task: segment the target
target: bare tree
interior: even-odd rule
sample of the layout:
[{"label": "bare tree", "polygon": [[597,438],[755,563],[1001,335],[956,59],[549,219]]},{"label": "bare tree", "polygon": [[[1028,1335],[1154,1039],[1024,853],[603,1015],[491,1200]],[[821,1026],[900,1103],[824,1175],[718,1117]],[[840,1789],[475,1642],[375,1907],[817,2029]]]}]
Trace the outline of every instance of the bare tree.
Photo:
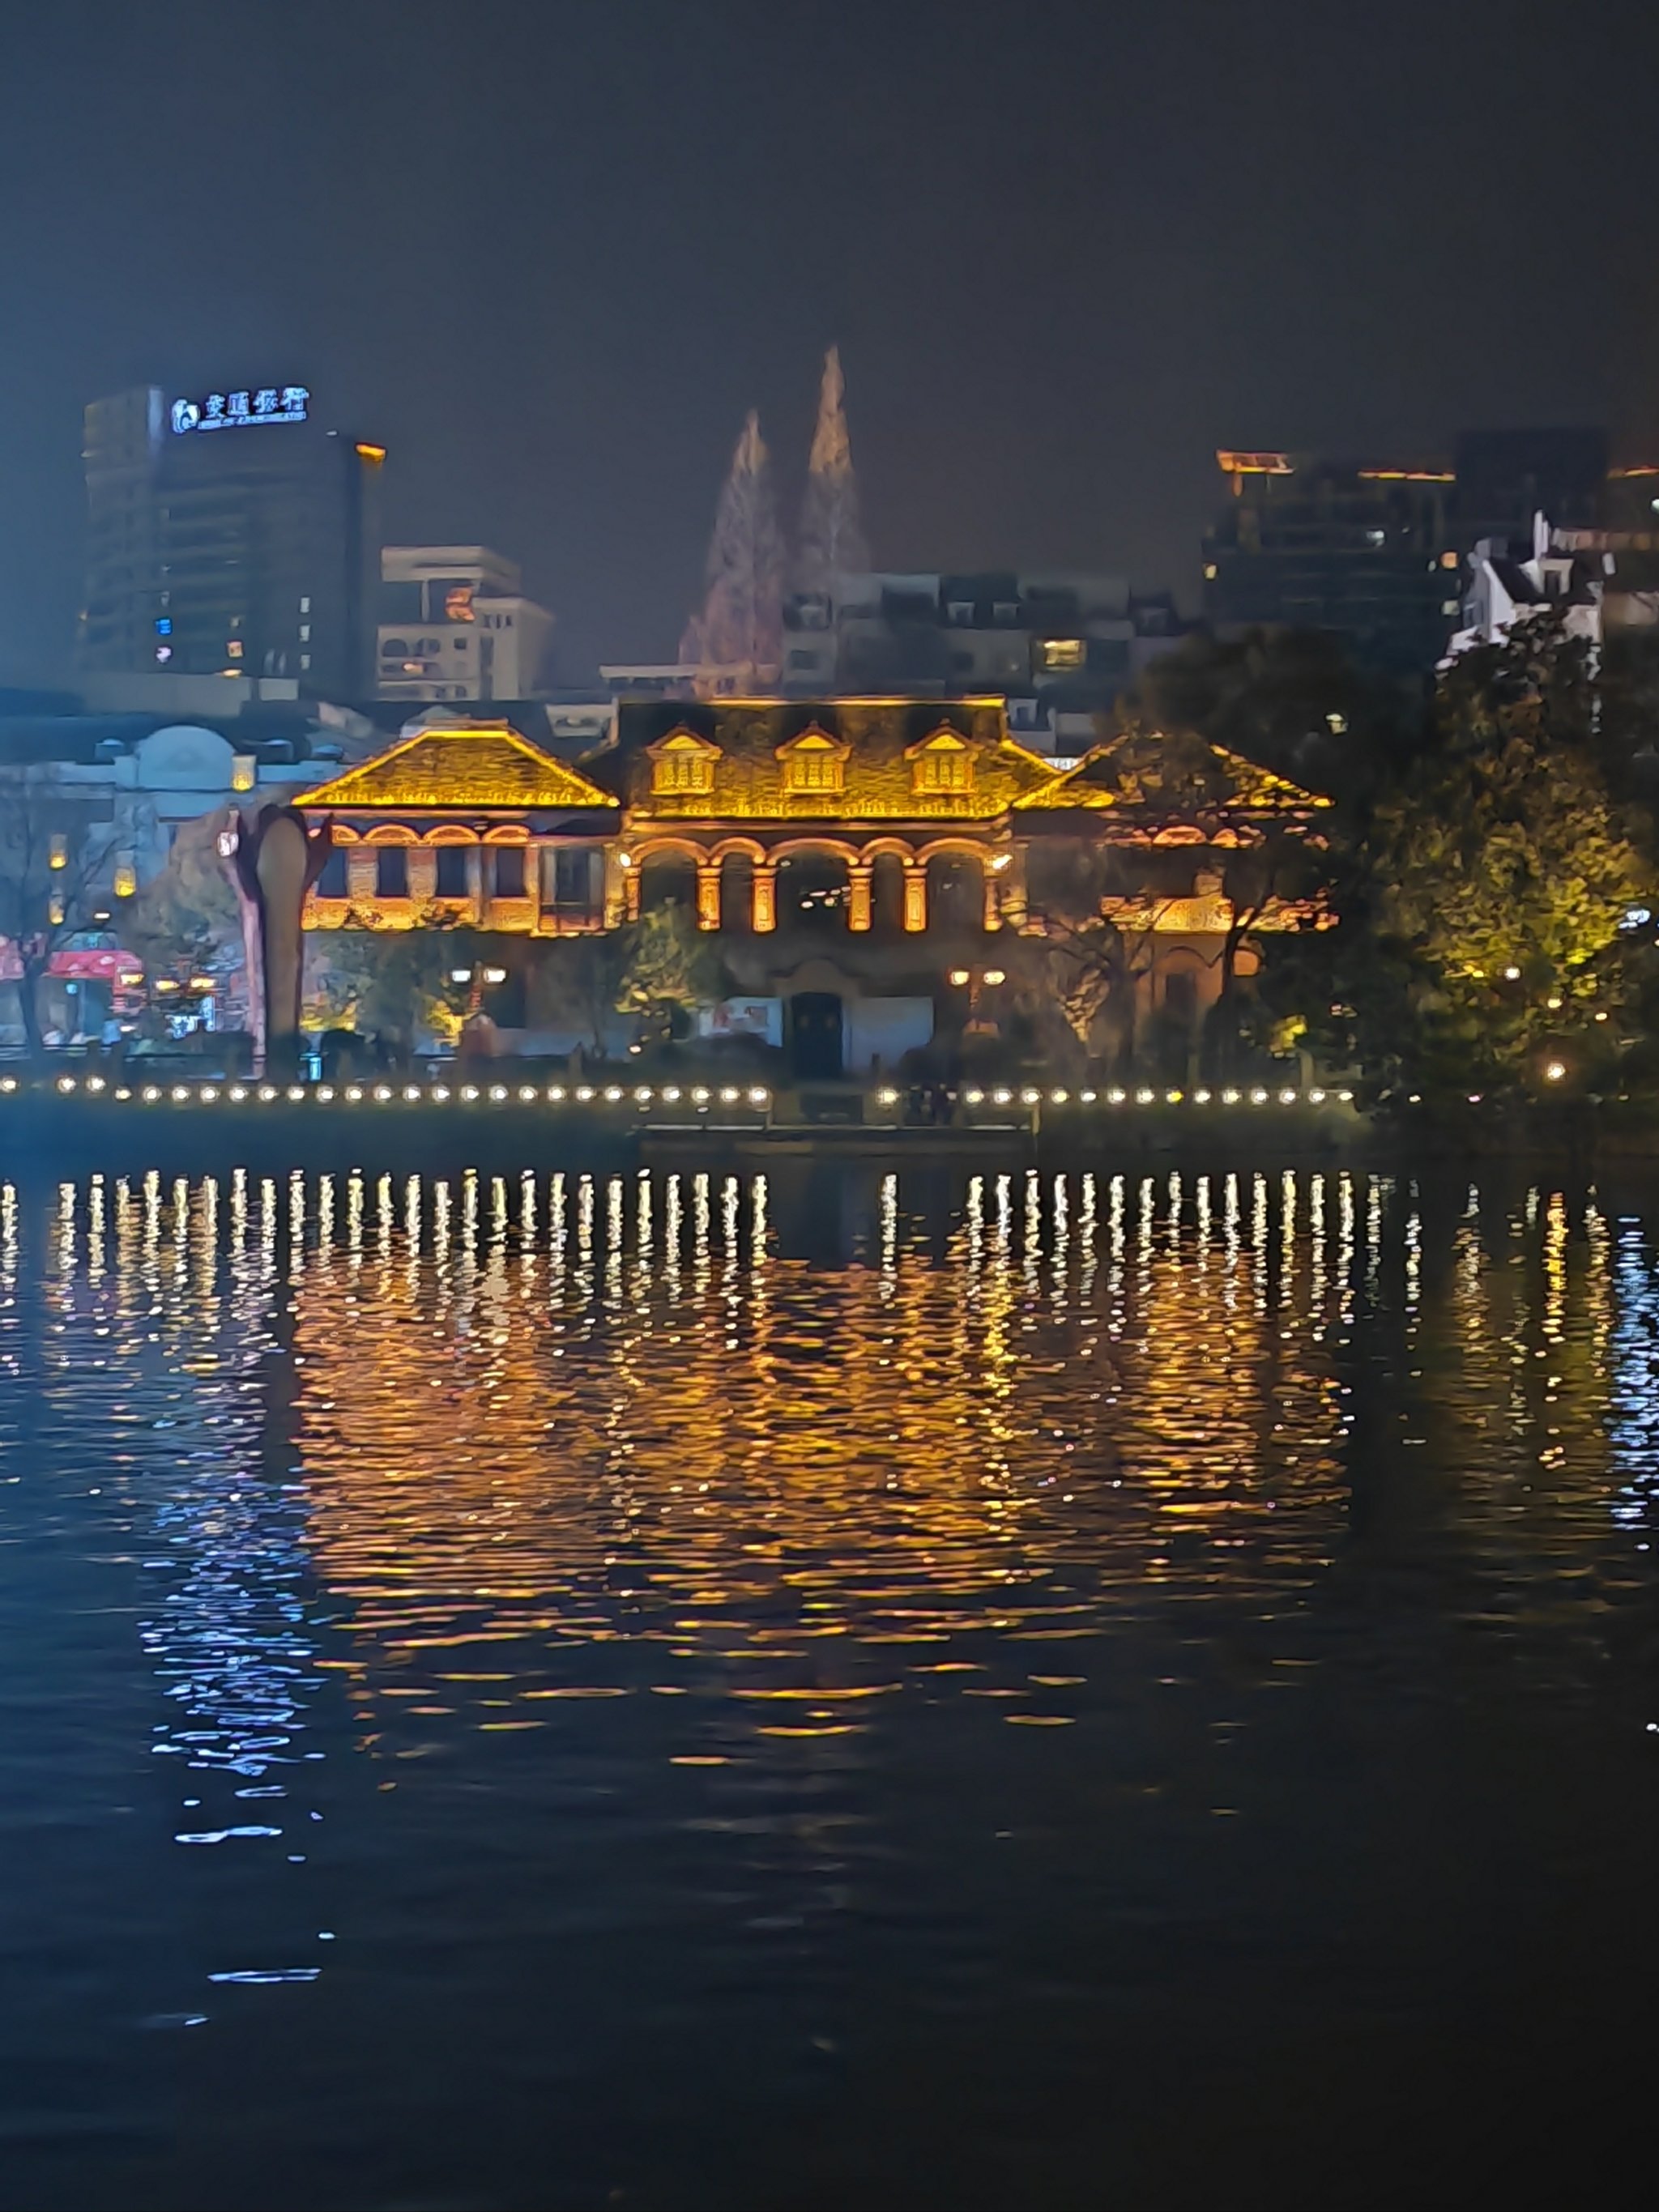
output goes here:
[{"label": "bare tree", "polygon": [[54,955],[73,933],[88,927],[109,890],[110,865],[118,836],[113,823],[95,814],[93,796],[65,783],[51,763],[0,768],[0,937],[9,949],[22,1026],[29,1053],[38,1060],[43,1052],[39,990]]},{"label": "bare tree", "polygon": [[781,653],[782,544],[778,527],[769,459],[755,411],[750,411],[719,504],[706,568],[706,595],[702,611],[689,624],[680,646],[681,658],[720,671],[742,685],[775,678]]},{"label": "bare tree", "polygon": [[860,525],[857,483],[852,459],[838,348],[831,347],[826,356],[801,515],[796,574],[802,591],[826,592],[836,574],[861,573],[868,568],[870,557]]}]

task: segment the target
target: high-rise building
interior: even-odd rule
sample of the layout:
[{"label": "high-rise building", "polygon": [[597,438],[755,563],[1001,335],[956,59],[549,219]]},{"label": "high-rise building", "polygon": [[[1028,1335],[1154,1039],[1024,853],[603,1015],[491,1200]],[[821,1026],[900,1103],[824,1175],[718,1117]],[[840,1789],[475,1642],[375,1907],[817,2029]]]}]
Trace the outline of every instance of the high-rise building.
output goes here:
[{"label": "high-rise building", "polygon": [[368,691],[379,550],[378,482],[385,449],[321,424],[307,387],[289,383],[169,399],[156,387],[142,387],[94,402],[86,410],[85,467],[88,507],[87,586],[80,627],[80,662],[85,673],[250,678],[299,694],[349,698]]},{"label": "high-rise building", "polygon": [[1464,432],[1455,441],[1451,513],[1460,547],[1466,549],[1484,538],[1532,541],[1535,515],[1540,513],[1556,528],[1591,529],[1605,526],[1609,471],[1609,439],[1604,428],[1568,428]]},{"label": "high-rise building", "polygon": [[1327,629],[1346,637],[1358,657],[1390,673],[1426,672],[1438,659],[1459,609],[1459,558],[1449,511],[1454,477],[1450,470],[1334,460],[1299,453],[1221,451],[1216,458],[1229,482],[1230,496],[1203,543],[1204,607],[1206,619],[1222,634],[1259,624]]},{"label": "high-rise building", "polygon": [[483,546],[386,546],[381,556],[376,679],[381,699],[438,701],[476,699],[526,700],[538,695],[555,617],[524,595],[518,566]]}]

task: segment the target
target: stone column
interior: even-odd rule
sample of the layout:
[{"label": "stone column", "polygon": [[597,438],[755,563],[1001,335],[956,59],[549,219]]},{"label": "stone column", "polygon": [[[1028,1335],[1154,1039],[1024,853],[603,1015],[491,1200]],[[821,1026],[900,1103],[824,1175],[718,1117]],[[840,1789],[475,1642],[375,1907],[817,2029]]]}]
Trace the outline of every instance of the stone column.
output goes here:
[{"label": "stone column", "polygon": [[907,933],[924,932],[927,926],[927,891],[926,863],[908,859],[903,864],[903,926]]},{"label": "stone column", "polygon": [[485,896],[484,890],[484,856],[482,844],[475,842],[466,848],[468,893],[471,921],[474,926],[482,927],[484,921]]},{"label": "stone column", "polygon": [[696,866],[696,900],[698,928],[705,932],[717,931],[720,927],[721,892],[721,861],[716,860],[698,860]]},{"label": "stone column", "polygon": [[872,925],[872,882],[873,861],[861,861],[850,864],[848,874],[848,927],[851,932],[868,932]]},{"label": "stone column", "polygon": [[418,907],[430,902],[435,895],[436,869],[436,851],[432,847],[417,845],[409,848],[407,862],[409,896],[411,902]]},{"label": "stone column", "polygon": [[751,927],[757,934],[774,931],[776,926],[775,897],[776,862],[768,860],[754,863],[751,882]]},{"label": "stone column", "polygon": [[988,933],[998,930],[1002,923],[999,874],[994,871],[989,864],[992,856],[988,856],[983,866],[983,908],[982,927]]},{"label": "stone column", "polygon": [[624,915],[627,922],[637,921],[641,917],[642,885],[640,868],[636,862],[624,872],[623,884]]}]

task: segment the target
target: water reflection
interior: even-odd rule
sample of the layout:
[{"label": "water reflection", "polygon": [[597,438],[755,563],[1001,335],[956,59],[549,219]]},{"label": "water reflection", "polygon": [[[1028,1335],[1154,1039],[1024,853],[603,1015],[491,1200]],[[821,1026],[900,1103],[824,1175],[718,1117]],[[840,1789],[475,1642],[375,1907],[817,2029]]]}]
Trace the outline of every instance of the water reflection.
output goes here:
[{"label": "water reflection", "polygon": [[[743,1879],[710,1863],[704,1905],[753,1929],[813,1928],[843,1910],[853,1861],[880,1894],[879,1833],[905,1818],[906,1772],[949,1745],[963,1773],[996,1774],[1022,1729],[1052,1765],[1019,1770],[1039,1798],[1066,1773],[1155,1798],[1163,1698],[1178,1695],[1209,1746],[1246,1742],[1336,1648],[1363,1646],[1409,1571],[1413,1629],[1374,1653],[1377,1678],[1433,1680],[1436,1589],[1557,1684],[1598,1681],[1620,1607],[1645,1595],[1659,1455],[1659,1318],[1650,1218],[1585,1192],[1367,1175],[1162,1169],[1127,1173],[635,1172],[105,1178],[0,1189],[0,1534],[24,1553],[66,1543],[106,1574],[121,1645],[100,1663],[146,1673],[145,1761],[176,1787],[152,1814],[216,1894],[214,1930],[179,1967],[192,1985],[314,1978],[326,1960],[319,1916],[262,1902],[311,1862],[325,1813],[379,1838],[356,1880],[358,1905],[413,1829],[369,1828],[367,1804],[443,1806],[458,1850],[477,1845],[468,1790],[487,1786],[602,1818],[609,1838],[662,1830],[745,1839]],[[1239,1812],[1224,1761],[1192,1784],[1205,1815]],[[510,1828],[497,1850],[542,1847]]]},{"label": "water reflection", "polygon": [[[1016,1662],[1034,1641],[1097,1639],[1173,1595],[1291,1603],[1326,1572],[1345,1537],[1357,1323],[1392,1315],[1410,1351],[1431,1308],[1449,1325],[1396,1425],[1407,1449],[1440,1418],[1484,1439],[1483,1483],[1569,1477],[1602,1456],[1631,1462],[1607,1507],[1629,1522],[1652,1474],[1654,1294],[1640,1227],[1540,1190],[1492,1207],[1468,1189],[1435,1247],[1418,1187],[1352,1174],[989,1175],[909,1194],[894,1175],[818,1185],[716,1173],[249,1178],[64,1183],[52,1202],[40,1382],[49,1395],[73,1371],[123,1438],[116,1455],[168,1592],[141,1633],[178,1716],[165,1745],[257,1781],[291,1748],[306,1686],[337,1672],[375,1754],[458,1716],[489,1732],[544,1726],[547,1700],[683,1689],[719,1671],[736,1703],[686,1730],[732,1758],[779,1725],[764,1705],[817,1697],[789,1732],[850,1729],[844,1693],[941,1662],[1018,1685],[1022,1719],[1066,1717]],[[0,1203],[8,1366],[21,1371],[15,1313],[21,1201],[9,1185]],[[621,1643],[652,1648],[659,1684],[623,1680],[610,1654]]]}]

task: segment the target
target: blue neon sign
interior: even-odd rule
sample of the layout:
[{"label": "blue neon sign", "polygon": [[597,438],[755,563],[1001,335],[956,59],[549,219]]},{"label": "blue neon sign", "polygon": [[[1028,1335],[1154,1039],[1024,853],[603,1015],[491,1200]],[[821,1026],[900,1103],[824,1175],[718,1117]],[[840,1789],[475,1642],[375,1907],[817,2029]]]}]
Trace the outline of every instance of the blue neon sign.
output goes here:
[{"label": "blue neon sign", "polygon": [[170,425],[174,435],[233,428],[307,422],[311,395],[307,388],[292,385],[287,386],[252,388],[226,392],[211,392],[200,400],[184,398],[174,400],[170,410]]}]

